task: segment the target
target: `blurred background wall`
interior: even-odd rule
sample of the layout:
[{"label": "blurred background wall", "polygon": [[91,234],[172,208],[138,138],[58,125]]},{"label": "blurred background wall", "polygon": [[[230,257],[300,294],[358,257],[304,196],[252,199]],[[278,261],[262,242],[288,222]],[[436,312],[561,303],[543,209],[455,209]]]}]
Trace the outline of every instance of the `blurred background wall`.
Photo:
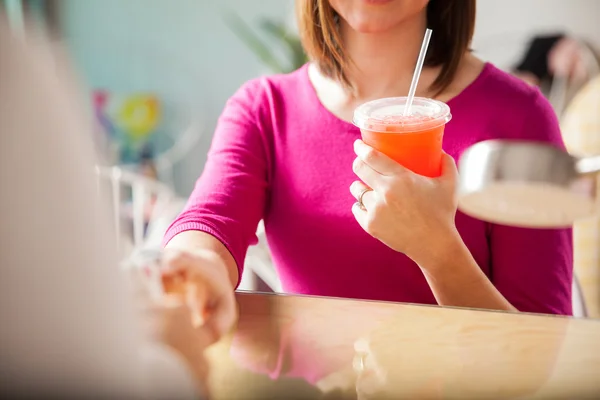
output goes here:
[{"label": "blurred background wall", "polygon": [[262,17],[286,20],[292,20],[293,4],[287,0],[63,0],[61,20],[64,34],[85,79],[91,86],[120,91],[150,90],[156,92],[167,102],[191,104],[205,123],[200,140],[185,161],[175,168],[175,184],[179,192],[188,194],[201,171],[216,121],[226,101],[243,82],[269,71],[232,31],[224,21],[223,14],[232,10],[252,24]]}]

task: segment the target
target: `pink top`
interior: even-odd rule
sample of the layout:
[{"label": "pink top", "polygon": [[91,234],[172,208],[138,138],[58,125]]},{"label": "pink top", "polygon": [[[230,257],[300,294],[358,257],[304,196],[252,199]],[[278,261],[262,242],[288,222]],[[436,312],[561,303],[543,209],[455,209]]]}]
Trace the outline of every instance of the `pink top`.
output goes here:
[{"label": "pink top", "polygon": [[[248,246],[257,242],[255,232],[260,218],[264,219],[267,237],[273,259],[285,291],[291,293],[431,304],[436,301],[419,267],[404,255],[392,250],[363,231],[352,215],[351,208],[355,200],[349,192],[349,186],[356,178],[351,167],[354,157],[352,142],[361,137],[359,129],[333,115],[321,104],[308,77],[308,67],[304,66],[293,73],[255,79],[245,84],[228,102],[219,121],[205,168],[185,209],[168,230],[165,241],[185,230],[204,231],[216,237],[229,249],[241,270]],[[464,241],[482,269],[502,294],[521,311],[546,313],[571,314],[572,250],[571,230],[530,230],[489,224],[458,213],[456,223]],[[518,138],[549,142],[563,148],[557,119],[550,105],[539,92],[488,63],[480,76],[460,94],[449,102],[454,117],[446,128],[443,148],[456,159],[469,146],[479,141],[494,138]]]}]

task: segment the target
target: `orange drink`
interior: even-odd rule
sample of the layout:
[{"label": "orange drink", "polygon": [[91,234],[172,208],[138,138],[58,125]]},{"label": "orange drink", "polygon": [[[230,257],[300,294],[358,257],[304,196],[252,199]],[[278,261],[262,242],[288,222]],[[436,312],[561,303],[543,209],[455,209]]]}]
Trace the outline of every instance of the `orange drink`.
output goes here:
[{"label": "orange drink", "polygon": [[415,98],[408,116],[403,116],[407,97],[380,99],[363,104],[355,110],[353,122],[361,131],[363,141],[367,144],[386,155],[405,167],[418,174],[429,177],[436,177],[440,175],[443,133],[446,124],[451,118],[450,109],[446,104],[435,100],[423,98]]}]

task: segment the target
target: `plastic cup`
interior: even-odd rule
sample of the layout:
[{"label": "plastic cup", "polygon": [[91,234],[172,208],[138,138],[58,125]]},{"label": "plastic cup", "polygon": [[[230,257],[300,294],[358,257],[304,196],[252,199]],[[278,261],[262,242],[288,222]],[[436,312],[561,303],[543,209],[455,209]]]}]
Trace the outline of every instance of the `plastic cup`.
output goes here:
[{"label": "plastic cup", "polygon": [[442,143],[445,126],[451,119],[450,108],[445,103],[427,98],[415,97],[410,109],[410,115],[404,116],[404,111],[407,101],[407,97],[397,97],[395,98],[384,98],[368,102],[358,107],[354,113],[353,123],[361,130],[362,139],[365,143],[386,155],[405,167],[418,174],[429,177],[438,177],[441,172]]}]

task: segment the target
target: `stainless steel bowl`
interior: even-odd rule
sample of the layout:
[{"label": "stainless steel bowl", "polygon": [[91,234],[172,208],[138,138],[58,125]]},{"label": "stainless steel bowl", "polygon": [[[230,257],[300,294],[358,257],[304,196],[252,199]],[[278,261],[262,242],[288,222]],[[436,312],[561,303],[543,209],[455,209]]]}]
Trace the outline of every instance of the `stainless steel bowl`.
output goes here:
[{"label": "stainless steel bowl", "polygon": [[513,226],[545,228],[570,226],[576,220],[590,215],[597,211],[596,186],[598,173],[600,172],[600,156],[579,159],[551,145],[535,142],[504,140],[489,140],[474,145],[465,151],[458,163],[460,176],[459,187],[459,210],[474,217],[491,222]]}]

